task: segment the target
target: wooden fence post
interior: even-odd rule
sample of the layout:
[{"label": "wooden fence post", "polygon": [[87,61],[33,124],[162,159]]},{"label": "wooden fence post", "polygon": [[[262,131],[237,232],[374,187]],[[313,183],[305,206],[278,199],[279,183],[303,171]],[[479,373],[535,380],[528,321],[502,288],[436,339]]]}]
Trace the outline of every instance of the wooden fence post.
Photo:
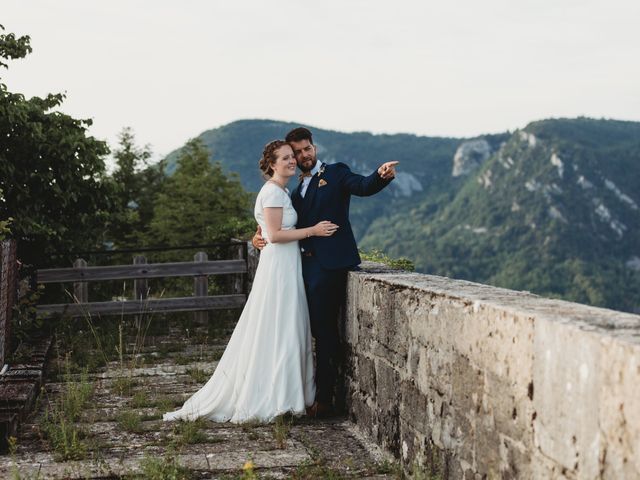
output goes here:
[{"label": "wooden fence post", "polygon": [[[208,276],[194,276],[194,297],[206,297],[208,294]],[[208,311],[195,311],[194,314],[194,319],[198,322],[208,322]],[[208,255],[204,252],[197,252],[194,256],[194,262],[203,262],[208,261]]]},{"label": "wooden fence post", "polygon": [[[136,300],[142,300],[147,298],[148,294],[148,284],[147,279],[134,279],[134,292]],[[141,255],[136,255],[133,260],[133,263],[136,265],[147,264],[147,260],[145,256]]]},{"label": "wooden fence post", "polygon": [[5,240],[0,242],[0,370],[4,365],[10,344],[10,338],[11,320],[13,308],[15,302],[17,283],[17,269],[16,246],[15,240]]},{"label": "wooden fence post", "polygon": [[[74,301],[81,303],[88,303],[88,282],[74,282]],[[75,268],[83,268],[87,267],[87,263],[83,258],[79,258],[74,261],[73,266]]]},{"label": "wooden fence post", "polygon": [[[134,279],[134,284],[133,291],[134,289],[135,300],[145,300],[148,296],[148,284],[147,279]],[[136,255],[133,259],[133,265],[140,265],[147,264],[147,260],[145,256],[141,255]],[[141,327],[143,320],[143,315],[136,315],[134,320],[136,327]]]},{"label": "wooden fence post", "polygon": [[[235,274],[232,278],[232,293],[235,294],[245,293],[245,274]],[[232,246],[231,259],[244,259],[245,242],[238,241],[238,243]]]}]

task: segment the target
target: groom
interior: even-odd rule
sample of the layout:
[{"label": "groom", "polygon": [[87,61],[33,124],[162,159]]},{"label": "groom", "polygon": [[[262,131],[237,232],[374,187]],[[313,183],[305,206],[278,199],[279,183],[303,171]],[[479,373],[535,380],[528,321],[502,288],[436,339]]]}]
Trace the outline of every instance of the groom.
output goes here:
[{"label": "groom", "polygon": [[[307,412],[312,416],[324,416],[331,412],[340,350],[337,320],[340,306],[343,302],[346,290],[347,272],[357,266],[361,261],[349,220],[350,195],[369,196],[379,192],[390,183],[395,176],[396,161],[385,163],[370,175],[365,177],[351,172],[348,166],[343,163],[325,164],[317,160],[317,152],[310,131],[302,126],[289,131],[285,139],[292,147],[298,166],[302,173],[299,185],[292,193],[292,203],[298,215],[297,228],[306,228],[324,220],[329,220],[340,227],[331,237],[310,237],[300,241],[304,282],[309,309],[311,327],[316,349],[316,402]],[[265,243],[259,232],[254,238],[253,245],[261,249]]]}]

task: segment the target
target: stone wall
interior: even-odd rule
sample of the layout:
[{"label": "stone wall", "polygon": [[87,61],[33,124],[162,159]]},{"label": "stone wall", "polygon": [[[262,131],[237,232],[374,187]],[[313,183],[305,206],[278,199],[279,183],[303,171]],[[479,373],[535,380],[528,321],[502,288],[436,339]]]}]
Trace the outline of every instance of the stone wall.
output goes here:
[{"label": "stone wall", "polygon": [[376,264],[363,264],[363,271],[350,273],[344,327],[346,404],[350,415],[360,429],[402,461],[408,470],[418,465],[442,478],[551,478],[584,479],[599,478],[624,479],[640,478],[640,316],[539,297],[531,294],[428,275],[390,271]]}]

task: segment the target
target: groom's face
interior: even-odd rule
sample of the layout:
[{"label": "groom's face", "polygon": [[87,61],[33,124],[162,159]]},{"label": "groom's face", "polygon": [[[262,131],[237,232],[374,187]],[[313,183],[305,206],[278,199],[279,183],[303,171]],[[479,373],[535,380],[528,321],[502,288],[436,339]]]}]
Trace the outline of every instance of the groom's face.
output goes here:
[{"label": "groom's face", "polygon": [[316,153],[316,147],[307,139],[299,141],[292,141],[290,144],[293,150],[296,160],[298,166],[303,172],[307,172],[313,169],[317,162]]}]

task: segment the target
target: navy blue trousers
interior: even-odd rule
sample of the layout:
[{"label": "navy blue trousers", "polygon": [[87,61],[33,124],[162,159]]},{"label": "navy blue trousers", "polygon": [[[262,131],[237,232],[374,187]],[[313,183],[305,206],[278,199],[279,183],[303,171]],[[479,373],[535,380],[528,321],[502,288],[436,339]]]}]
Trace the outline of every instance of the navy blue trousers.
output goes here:
[{"label": "navy blue trousers", "polygon": [[316,401],[324,403],[332,404],[338,366],[340,361],[340,344],[338,328],[338,320],[339,308],[344,302],[346,286],[347,269],[333,270],[323,269],[316,257],[302,256],[303,276],[309,309],[312,334],[315,340],[316,360]]}]

